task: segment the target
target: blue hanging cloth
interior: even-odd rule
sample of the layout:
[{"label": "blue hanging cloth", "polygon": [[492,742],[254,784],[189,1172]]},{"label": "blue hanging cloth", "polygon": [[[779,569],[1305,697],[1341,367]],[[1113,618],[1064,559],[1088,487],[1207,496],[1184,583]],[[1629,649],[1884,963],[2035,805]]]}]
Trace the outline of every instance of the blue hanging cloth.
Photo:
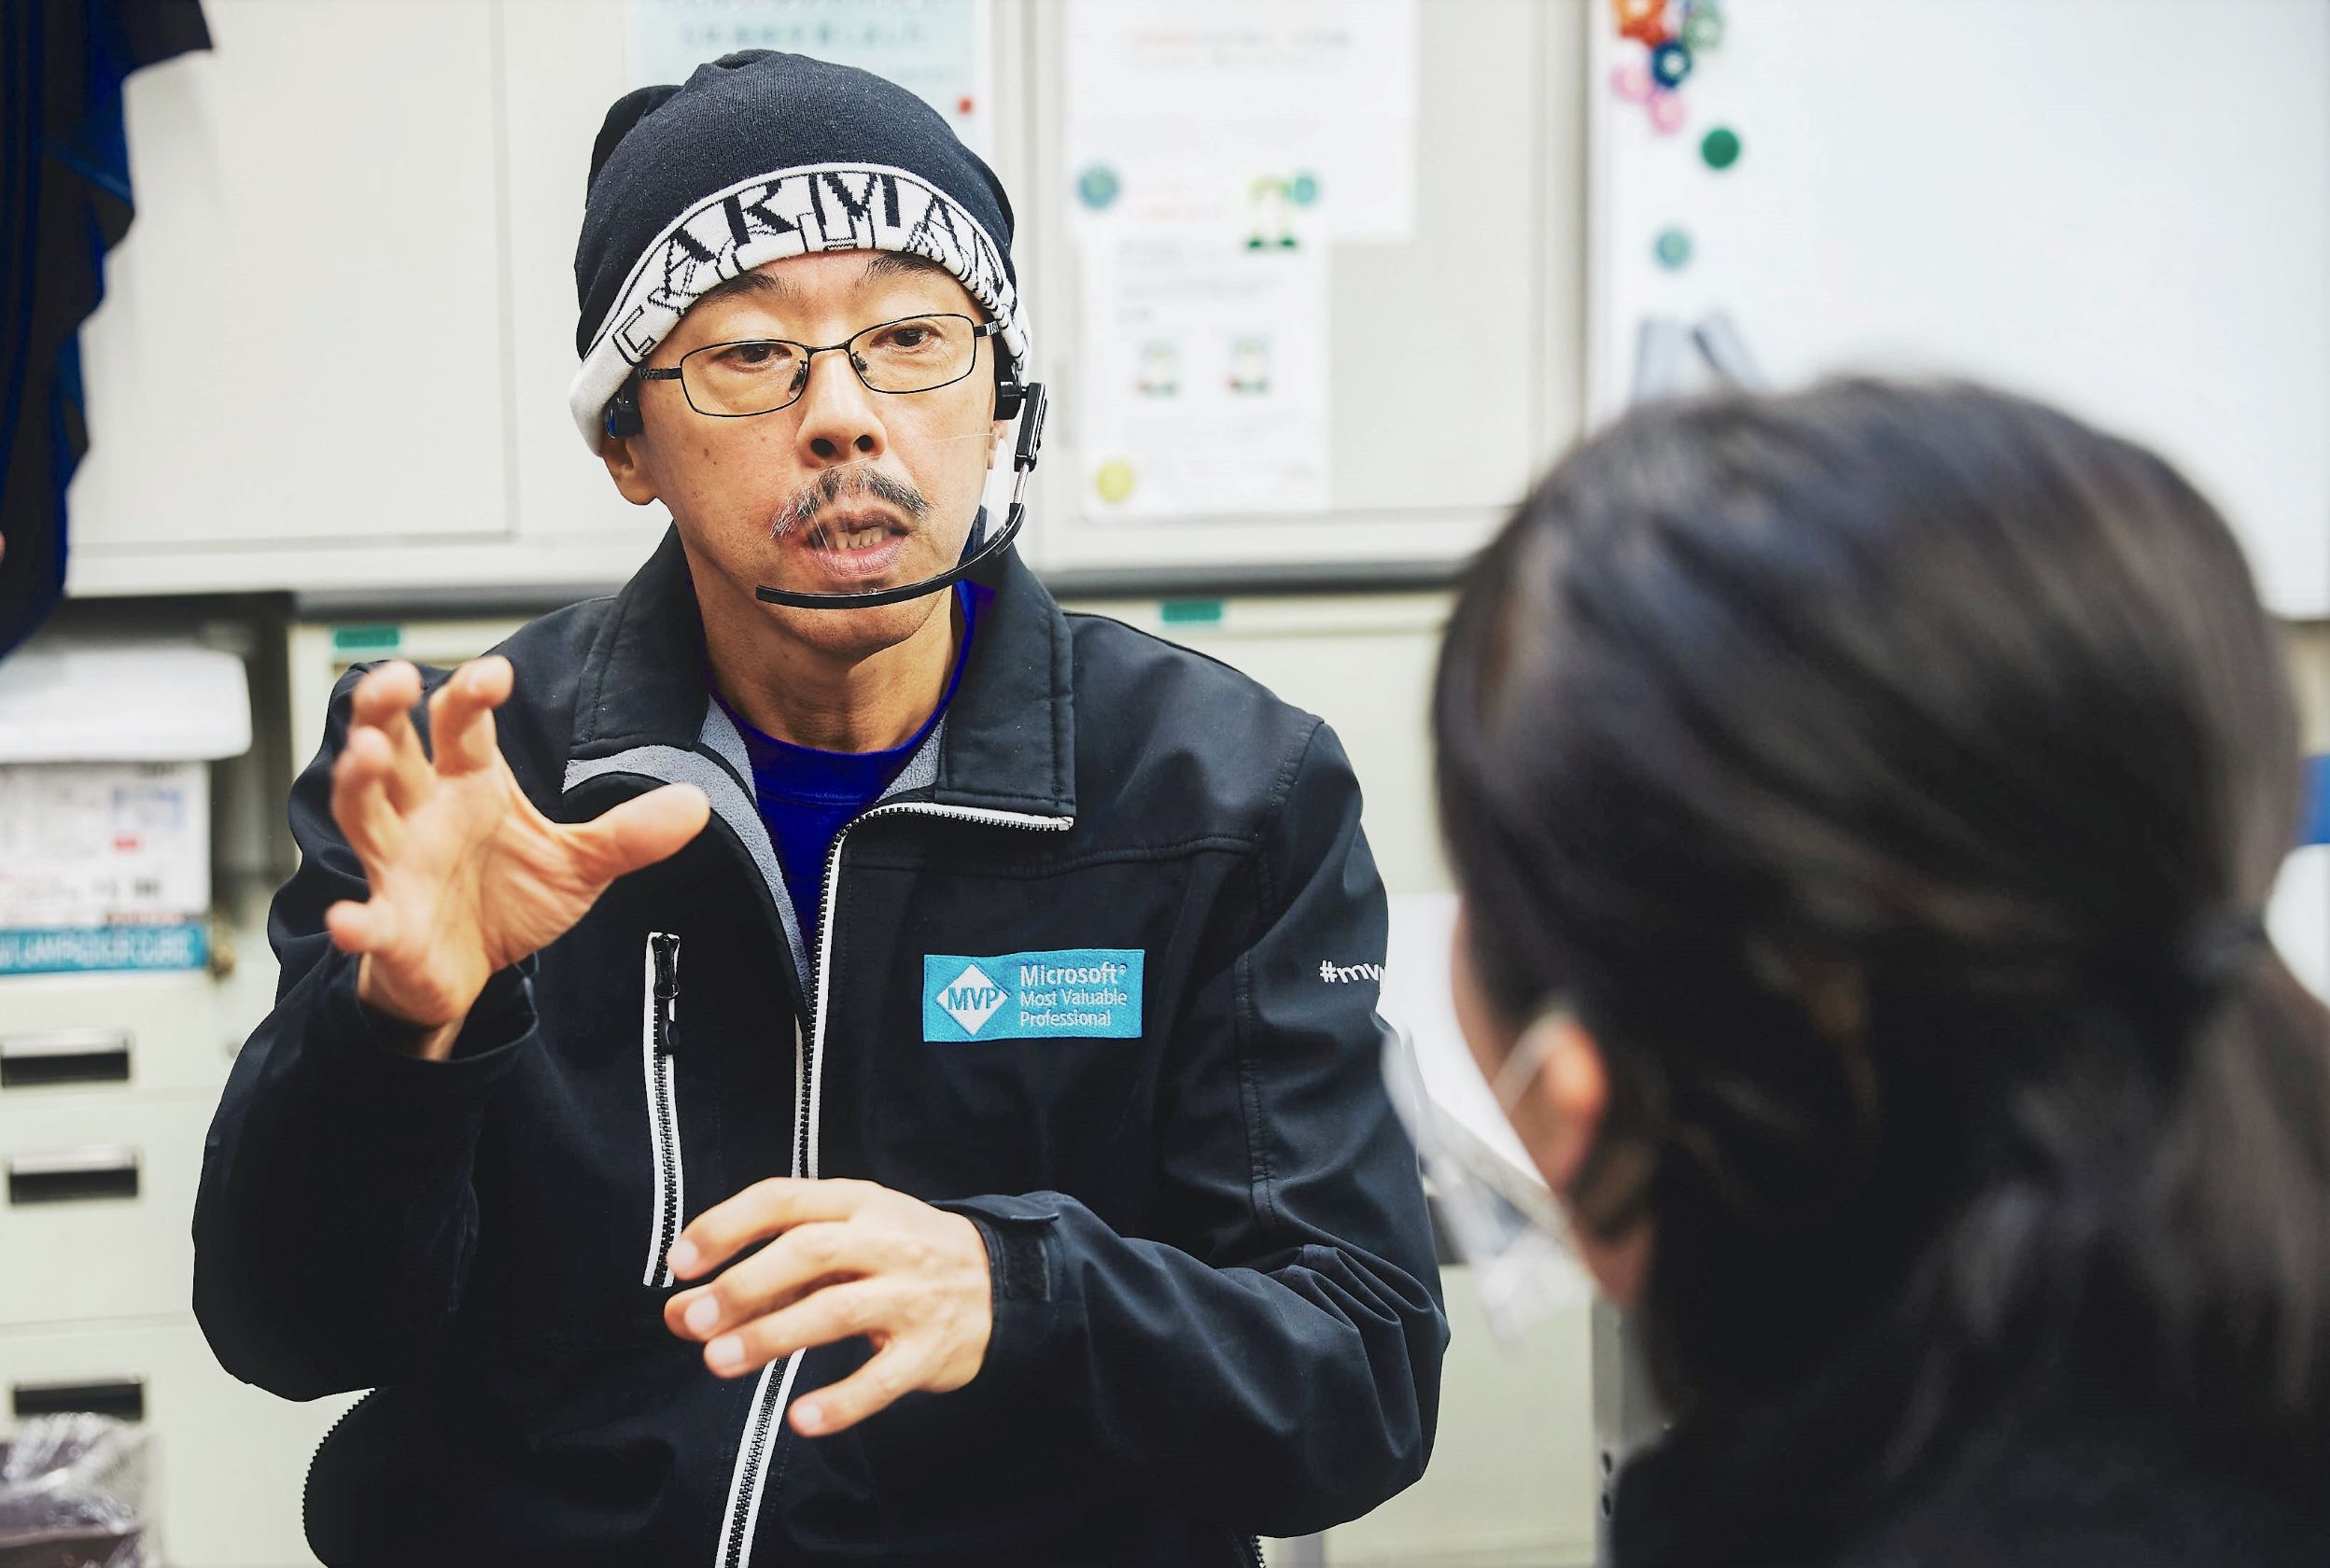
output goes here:
[{"label": "blue hanging cloth", "polygon": [[66,573],[66,488],[88,444],[77,331],[103,298],[105,255],[127,231],[133,214],[122,101],[122,82],[132,71],[211,44],[199,0],[0,0],[0,656],[28,637],[61,599]]}]

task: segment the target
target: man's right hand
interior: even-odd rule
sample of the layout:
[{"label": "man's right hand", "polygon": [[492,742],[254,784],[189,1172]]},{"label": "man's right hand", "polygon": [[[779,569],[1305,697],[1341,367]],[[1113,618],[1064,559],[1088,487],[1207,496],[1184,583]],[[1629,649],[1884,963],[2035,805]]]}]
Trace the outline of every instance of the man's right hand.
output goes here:
[{"label": "man's right hand", "polygon": [[418,1055],[447,1057],[462,1021],[490,975],[548,945],[575,925],[616,877],[670,856],[702,831],[709,803],[693,785],[669,785],[616,805],[591,822],[565,825],[543,817],[523,792],[498,748],[493,710],[510,696],[513,676],[507,659],[490,656],[463,665],[429,699],[430,747],[425,750],[409,715],[422,690],[416,667],[400,660],[370,671],[354,690],[348,737],[333,767],[332,813],[366,872],[369,900],[337,902],[325,914],[330,933],[340,949],[361,956],[358,995],[372,1008],[427,1031],[412,1047]]}]

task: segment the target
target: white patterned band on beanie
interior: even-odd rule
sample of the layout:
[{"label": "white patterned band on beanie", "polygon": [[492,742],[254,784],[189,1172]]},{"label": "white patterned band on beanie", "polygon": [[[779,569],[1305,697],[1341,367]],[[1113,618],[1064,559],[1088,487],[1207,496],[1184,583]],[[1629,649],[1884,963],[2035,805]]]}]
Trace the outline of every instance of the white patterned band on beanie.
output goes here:
[{"label": "white patterned band on beanie", "polygon": [[772,260],[818,250],[869,249],[919,254],[947,270],[999,326],[1004,372],[1019,381],[1032,345],[1009,253],[1014,215],[998,179],[935,112],[902,88],[865,72],[801,56],[756,49],[698,67],[684,86],[641,89],[616,102],[598,137],[576,263],[579,368],[569,386],[569,413],[595,453],[606,430],[606,407],[697,299],[723,281]]}]

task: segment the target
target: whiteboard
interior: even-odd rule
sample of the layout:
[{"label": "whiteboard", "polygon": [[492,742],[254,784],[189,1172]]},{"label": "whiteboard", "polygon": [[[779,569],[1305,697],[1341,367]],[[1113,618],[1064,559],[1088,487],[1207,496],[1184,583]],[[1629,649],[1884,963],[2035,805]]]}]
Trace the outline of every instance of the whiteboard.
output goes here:
[{"label": "whiteboard", "polygon": [[1585,22],[1604,0],[1418,0],[1414,225],[1405,239],[1335,244],[1329,266],[1328,510],[1308,513],[1131,518],[1108,515],[1083,483],[1091,438],[1079,381],[1092,372],[1078,357],[1085,263],[1066,221],[1076,182],[1065,110],[1071,8],[1039,4],[1031,14],[1038,83],[1033,185],[1022,203],[1033,249],[1019,259],[1036,304],[1036,367],[1055,399],[1030,511],[1030,556],[1045,572],[1141,576],[1292,566],[1324,577],[1365,564],[1447,565],[1471,554],[1505,519],[1544,463],[1581,425],[1583,115],[1567,91],[1585,55]]},{"label": "whiteboard", "polygon": [[[1643,104],[1619,97],[1612,72],[1644,51],[1598,17],[1589,60],[1588,413],[1606,419],[1628,400],[1640,323],[1727,313],[1763,374],[1782,386],[1845,371],[1965,373],[2050,400],[2162,451],[2215,501],[2243,536],[2268,605],[2289,618],[2330,616],[2330,5],[2319,0],[1722,0],[1723,35],[1677,87],[1685,123],[1661,134]],[[1735,130],[1742,156],[1720,173],[1701,158],[1702,136],[1716,125]],[[1677,271],[1660,265],[1655,245],[1670,226],[1689,235],[1691,259]]]}]

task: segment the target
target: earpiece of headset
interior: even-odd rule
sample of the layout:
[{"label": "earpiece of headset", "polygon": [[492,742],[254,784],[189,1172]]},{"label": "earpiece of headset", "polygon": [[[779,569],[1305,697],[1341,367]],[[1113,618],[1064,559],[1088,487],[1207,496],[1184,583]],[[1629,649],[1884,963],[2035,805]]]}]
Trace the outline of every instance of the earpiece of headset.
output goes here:
[{"label": "earpiece of headset", "polygon": [[1028,386],[1012,378],[1007,371],[999,371],[993,418],[998,421],[1010,420],[1018,417],[1026,404],[1029,394]]},{"label": "earpiece of headset", "polygon": [[604,413],[604,431],[609,438],[625,439],[639,435],[644,427],[638,404],[639,381],[636,376],[627,377],[607,404]]}]

